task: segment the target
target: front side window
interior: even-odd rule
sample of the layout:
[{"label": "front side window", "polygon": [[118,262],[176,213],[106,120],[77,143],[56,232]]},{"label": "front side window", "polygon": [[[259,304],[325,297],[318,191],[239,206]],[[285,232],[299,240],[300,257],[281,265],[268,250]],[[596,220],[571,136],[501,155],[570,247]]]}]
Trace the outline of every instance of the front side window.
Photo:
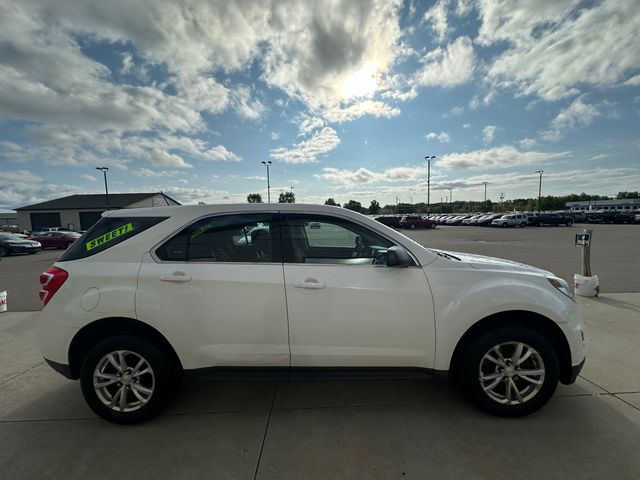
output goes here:
[{"label": "front side window", "polygon": [[289,263],[302,263],[356,265],[386,264],[386,255],[387,249],[394,245],[391,241],[371,230],[358,224],[339,218],[311,215],[288,215],[287,228],[283,229],[283,244],[285,248],[285,260]]},{"label": "front side window", "polygon": [[279,240],[276,236],[271,214],[237,214],[209,217],[198,221],[190,225],[156,249],[155,254],[161,261],[186,262],[241,262],[245,263],[264,262],[279,262]]}]

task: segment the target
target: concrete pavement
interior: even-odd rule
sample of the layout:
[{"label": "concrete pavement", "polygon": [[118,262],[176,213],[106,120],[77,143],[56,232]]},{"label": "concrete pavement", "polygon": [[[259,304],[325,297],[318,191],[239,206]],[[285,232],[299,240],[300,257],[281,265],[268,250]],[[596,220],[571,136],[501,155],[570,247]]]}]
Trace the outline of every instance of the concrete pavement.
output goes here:
[{"label": "concrete pavement", "polygon": [[146,424],[130,427],[115,426],[95,417],[84,404],[77,382],[65,380],[43,363],[36,348],[32,313],[0,313],[0,478],[7,479],[77,478],[234,479],[418,478],[455,479],[499,478],[590,479],[637,479],[640,475],[640,350],[640,294],[606,294],[599,298],[579,298],[587,329],[588,361],[576,385],[560,387],[552,401],[538,413],[522,419],[500,419],[478,412],[442,380],[420,380],[284,383],[223,383],[198,380],[187,382],[162,416]]}]

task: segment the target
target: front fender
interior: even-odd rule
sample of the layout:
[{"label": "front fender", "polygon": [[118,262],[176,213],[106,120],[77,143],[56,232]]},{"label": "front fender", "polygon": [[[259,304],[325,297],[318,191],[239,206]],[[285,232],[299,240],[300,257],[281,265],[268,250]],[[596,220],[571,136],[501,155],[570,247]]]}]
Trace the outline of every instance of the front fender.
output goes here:
[{"label": "front fender", "polygon": [[554,291],[542,275],[520,272],[476,270],[464,264],[457,268],[425,268],[433,293],[435,312],[436,338],[436,347],[435,370],[448,370],[453,353],[458,342],[468,329],[483,319],[496,314],[510,311],[531,312],[547,318],[559,324],[574,322],[577,317],[577,305],[559,292]]}]

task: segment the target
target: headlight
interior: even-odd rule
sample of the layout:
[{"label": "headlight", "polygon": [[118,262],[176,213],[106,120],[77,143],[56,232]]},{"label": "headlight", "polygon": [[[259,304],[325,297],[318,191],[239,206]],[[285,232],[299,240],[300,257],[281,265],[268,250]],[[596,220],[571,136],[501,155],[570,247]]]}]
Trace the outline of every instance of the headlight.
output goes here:
[{"label": "headlight", "polygon": [[546,277],[549,282],[558,290],[574,302],[574,293],[570,288],[568,283],[563,279],[556,277]]}]

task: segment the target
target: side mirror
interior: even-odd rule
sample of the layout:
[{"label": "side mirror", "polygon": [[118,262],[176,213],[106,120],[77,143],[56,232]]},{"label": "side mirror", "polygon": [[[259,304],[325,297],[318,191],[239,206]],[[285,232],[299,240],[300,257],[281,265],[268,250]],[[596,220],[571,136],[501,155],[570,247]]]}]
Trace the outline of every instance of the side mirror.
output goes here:
[{"label": "side mirror", "polygon": [[389,267],[407,267],[412,264],[411,258],[407,250],[402,247],[398,246],[391,246],[387,251],[386,257],[387,263],[385,264]]}]

